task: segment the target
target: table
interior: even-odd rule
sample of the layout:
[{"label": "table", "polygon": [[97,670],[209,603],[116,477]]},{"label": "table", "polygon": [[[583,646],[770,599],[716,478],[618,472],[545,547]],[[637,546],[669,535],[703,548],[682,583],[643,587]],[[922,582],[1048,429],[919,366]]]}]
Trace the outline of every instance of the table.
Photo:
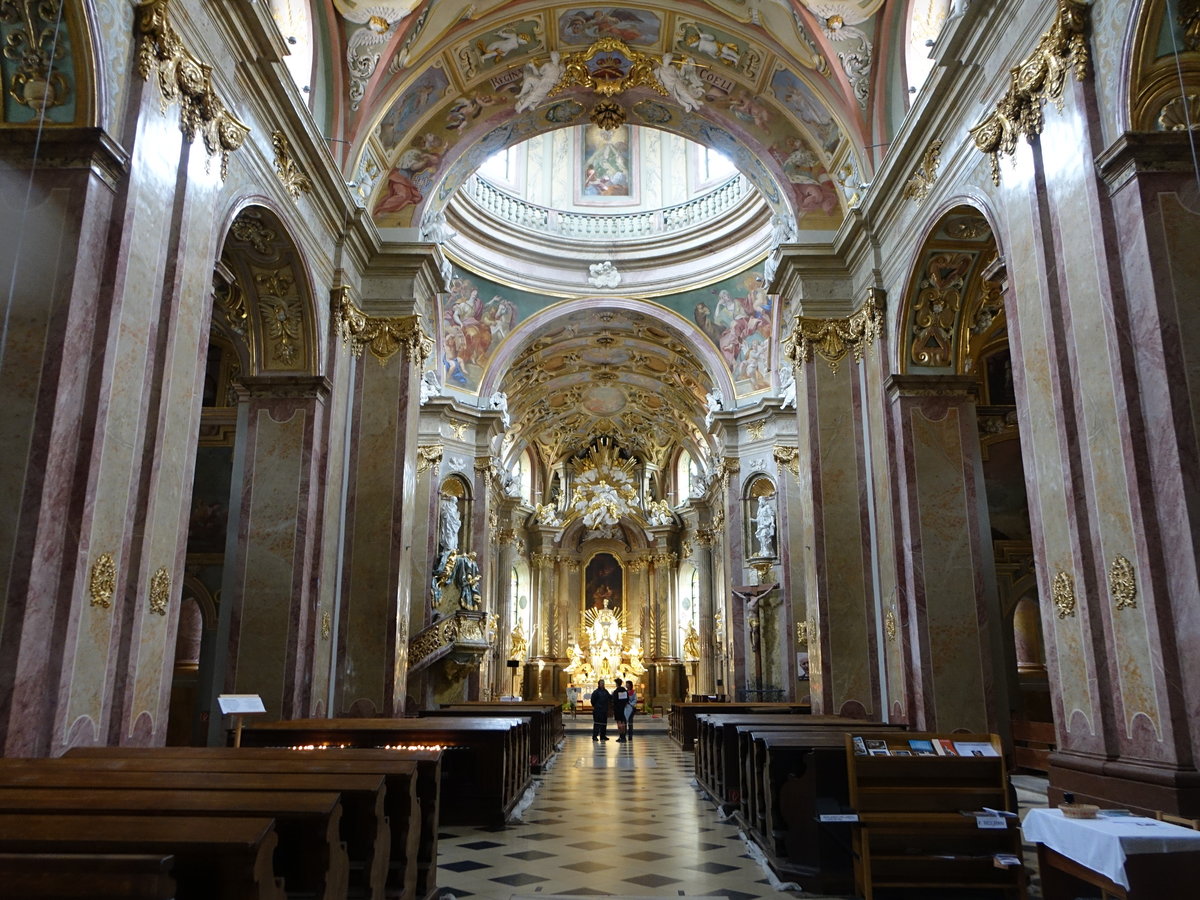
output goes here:
[{"label": "table", "polygon": [[1044,899],[1075,898],[1074,881],[1081,880],[1101,888],[1106,893],[1125,900],[1139,900],[1153,896],[1171,896],[1171,890],[1180,884],[1200,882],[1200,832],[1148,818],[1135,816],[1087,819],[1066,818],[1059,809],[1030,809],[1022,824],[1025,840],[1037,844]]}]

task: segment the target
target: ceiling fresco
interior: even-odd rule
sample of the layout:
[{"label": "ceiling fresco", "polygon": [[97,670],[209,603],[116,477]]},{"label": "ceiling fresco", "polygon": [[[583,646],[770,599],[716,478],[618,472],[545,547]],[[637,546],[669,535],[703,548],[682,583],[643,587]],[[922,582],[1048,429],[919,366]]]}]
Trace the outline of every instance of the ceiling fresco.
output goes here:
[{"label": "ceiling fresco", "polygon": [[[838,226],[853,185],[861,181],[872,116],[870,84],[882,0],[719,0],[687,3],[641,3],[613,6],[517,2],[360,3],[337,0],[347,47],[345,127],[355,181],[380,227],[411,227],[436,210],[487,154],[548,129],[584,122],[596,96],[587,89],[573,88],[552,93],[530,109],[517,113],[514,106],[530,68],[605,40],[621,40],[656,61],[671,53],[675,65],[692,61],[704,87],[699,108],[689,113],[673,98],[639,86],[614,98],[630,122],[668,129],[727,151],[761,190],[769,180],[784,188],[773,204],[804,230],[827,231]],[[354,35],[373,29],[376,38],[366,44]],[[351,47],[368,50],[354,57]]]}]

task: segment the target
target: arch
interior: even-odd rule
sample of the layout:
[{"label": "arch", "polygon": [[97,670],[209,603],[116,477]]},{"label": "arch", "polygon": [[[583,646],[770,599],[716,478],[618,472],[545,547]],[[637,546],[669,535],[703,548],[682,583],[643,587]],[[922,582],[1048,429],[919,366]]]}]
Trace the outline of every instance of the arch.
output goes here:
[{"label": "arch", "polygon": [[[1200,117],[1200,38],[1200,11],[1193,7],[1183,12],[1179,5],[1160,0],[1142,0],[1131,9],[1127,44],[1131,50],[1124,55],[1119,90],[1118,126],[1120,130],[1144,132],[1185,130],[1189,121],[1194,129]],[[1179,16],[1167,14],[1179,11]]]},{"label": "arch", "polygon": [[228,330],[245,339],[249,365],[246,371],[250,375],[317,375],[320,355],[318,317],[312,278],[306,260],[284,219],[269,206],[251,199],[235,205],[222,239],[219,260],[227,290],[218,300],[218,309]]}]

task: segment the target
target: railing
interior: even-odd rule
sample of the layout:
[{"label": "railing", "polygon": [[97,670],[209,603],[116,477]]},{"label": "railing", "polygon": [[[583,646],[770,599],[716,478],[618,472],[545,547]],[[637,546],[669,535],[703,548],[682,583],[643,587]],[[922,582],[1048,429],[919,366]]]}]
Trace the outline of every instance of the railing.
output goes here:
[{"label": "railing", "polygon": [[680,231],[709,222],[736,207],[750,193],[750,184],[740,173],[708,193],[679,204],[654,210],[625,213],[594,213],[561,211],[533,204],[506,192],[476,175],[467,180],[464,189],[473,202],[485,212],[502,221],[530,230],[571,238],[597,238],[614,240],[646,238]]}]

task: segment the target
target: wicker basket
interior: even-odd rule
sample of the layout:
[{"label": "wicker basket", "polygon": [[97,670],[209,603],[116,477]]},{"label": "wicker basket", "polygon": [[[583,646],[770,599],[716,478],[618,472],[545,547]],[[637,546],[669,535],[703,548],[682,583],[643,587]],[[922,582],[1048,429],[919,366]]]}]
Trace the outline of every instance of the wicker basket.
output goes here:
[{"label": "wicker basket", "polygon": [[1087,804],[1074,803],[1070,804],[1062,804],[1058,807],[1066,817],[1077,819],[1090,819],[1096,817],[1099,810],[1098,806]]}]

